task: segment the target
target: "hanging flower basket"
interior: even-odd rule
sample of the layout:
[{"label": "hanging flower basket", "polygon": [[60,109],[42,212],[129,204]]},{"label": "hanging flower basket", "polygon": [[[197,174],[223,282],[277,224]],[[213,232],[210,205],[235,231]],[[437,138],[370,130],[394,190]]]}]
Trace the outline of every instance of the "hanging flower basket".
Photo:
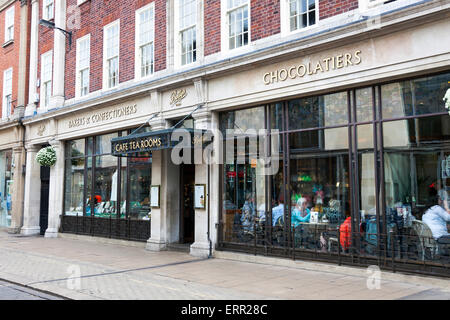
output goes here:
[{"label": "hanging flower basket", "polygon": [[56,162],[56,153],[53,147],[49,146],[49,147],[42,148],[37,154],[36,156],[36,160],[41,166],[45,166],[48,167],[53,166]]}]

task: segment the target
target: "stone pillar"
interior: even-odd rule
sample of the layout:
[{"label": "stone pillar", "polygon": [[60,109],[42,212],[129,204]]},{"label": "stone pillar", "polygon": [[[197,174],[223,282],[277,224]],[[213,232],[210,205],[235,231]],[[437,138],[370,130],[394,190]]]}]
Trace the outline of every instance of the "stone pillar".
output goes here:
[{"label": "stone pillar", "polygon": [[[152,180],[151,185],[160,185],[160,208],[152,208],[151,213],[151,235],[147,242],[146,249],[152,251],[158,251],[165,250],[168,242],[167,233],[167,203],[165,200],[165,194],[164,189],[166,184],[165,182],[165,178],[167,170],[167,154],[166,150],[160,150],[152,153]],[[168,123],[159,116],[151,121],[150,124],[152,131],[162,130],[168,127]]]},{"label": "stone pillar", "polygon": [[32,0],[31,26],[30,37],[29,79],[29,83],[28,104],[25,110],[25,116],[29,116],[33,115],[36,110],[36,106],[35,102],[37,97],[36,95],[37,85],[38,47],[38,40],[39,6],[39,0]]},{"label": "stone pillar", "polygon": [[55,164],[51,167],[50,172],[49,198],[48,221],[48,227],[45,233],[45,238],[52,238],[57,237],[60,224],[63,207],[63,197],[64,175],[64,145],[63,141],[51,140],[50,144],[55,150],[57,159]]},{"label": "stone pillar", "polygon": [[21,229],[21,234],[26,235],[34,235],[40,233],[40,191],[41,187],[40,170],[40,166],[36,160],[36,153],[42,148],[38,145],[28,145],[26,148],[26,174],[25,179],[24,202],[24,216],[23,225]]},{"label": "stone pillar", "polygon": [[8,231],[10,233],[20,233],[21,228],[23,224],[23,215],[24,193],[24,187],[25,177],[22,173],[23,167],[22,167],[25,162],[25,150],[23,146],[18,146],[13,149],[13,154],[12,154],[14,161],[13,175],[12,196],[12,210],[11,225]]},{"label": "stone pillar", "polygon": [[[208,237],[208,199],[210,196],[208,193],[208,185],[207,181],[208,165],[205,163],[195,165],[195,184],[203,184],[206,186],[205,209],[195,209],[195,241],[190,248],[190,254],[197,257],[207,258],[209,255],[210,243]],[[206,106],[192,114],[195,121],[195,129],[199,129],[206,130],[211,129],[211,112],[208,111]]]},{"label": "stone pillar", "polygon": [[[65,59],[66,45],[67,39],[65,34],[61,30],[54,29],[54,45],[53,64],[54,68],[53,73],[53,93],[50,102],[50,107],[60,107],[64,105],[65,99],[64,91]],[[66,0],[59,0],[55,2],[55,26],[64,30],[66,30]]]}]

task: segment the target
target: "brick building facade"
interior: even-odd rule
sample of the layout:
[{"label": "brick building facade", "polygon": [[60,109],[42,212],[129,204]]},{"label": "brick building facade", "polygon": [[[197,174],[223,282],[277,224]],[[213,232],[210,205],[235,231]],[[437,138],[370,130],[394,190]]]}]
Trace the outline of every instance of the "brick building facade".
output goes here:
[{"label": "brick building facade", "polygon": [[[450,159],[447,143],[450,126],[441,96],[448,87],[445,80],[449,72],[448,35],[437,31],[449,27],[450,4],[443,0],[168,0],[107,1],[103,0],[22,0],[29,8],[28,85],[23,118],[26,157],[22,235],[42,233],[49,238],[63,232],[147,242],[147,250],[164,250],[175,244],[185,246],[193,256],[207,257],[217,250],[234,250],[353,264],[355,255],[361,264],[411,268],[425,273],[448,272],[448,263],[436,259],[437,243],[430,258],[419,244],[424,234],[412,236],[417,256],[404,263],[403,248],[390,246],[393,242],[403,244],[403,234],[392,226],[394,212],[415,217],[416,226],[420,225],[430,198],[427,186],[446,186],[447,173],[435,177],[442,163]],[[208,165],[203,157],[200,162],[180,165],[173,161],[170,144],[144,150],[136,146],[153,145],[172,136],[175,125],[189,129],[216,130],[256,128],[281,131],[280,170],[262,180],[261,174],[267,172],[256,159],[246,159],[242,166],[233,159]],[[57,160],[50,170],[48,195],[47,208],[36,189],[48,183],[40,175],[41,168],[34,160],[38,151],[46,145],[52,145]],[[313,223],[294,225],[296,210],[303,202],[310,210]],[[344,240],[334,233],[344,220],[348,235]],[[435,179],[426,186],[422,174],[426,171]],[[257,212],[259,217],[247,222],[244,218]],[[363,222],[373,226],[356,233]],[[387,241],[387,232],[391,235],[398,240]],[[411,173],[401,174],[408,165]],[[221,143],[214,138],[216,151]],[[48,225],[41,224],[48,215]]]}]

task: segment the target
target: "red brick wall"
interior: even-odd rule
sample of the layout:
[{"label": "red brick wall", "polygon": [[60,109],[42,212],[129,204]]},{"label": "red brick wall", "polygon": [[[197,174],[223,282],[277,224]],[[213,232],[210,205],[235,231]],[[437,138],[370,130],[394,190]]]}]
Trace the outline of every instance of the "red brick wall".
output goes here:
[{"label": "red brick wall", "polygon": [[[87,34],[90,34],[91,47],[90,48],[91,59],[90,70],[90,93],[102,89],[103,63],[103,27],[108,24],[120,18],[120,44],[119,67],[119,81],[124,82],[133,79],[135,75],[135,22],[136,10],[152,2],[155,2],[155,71],[165,70],[166,66],[166,4],[165,0],[135,0],[121,1],[91,0],[80,5],[81,17],[80,29],[72,30],[73,34],[73,40],[72,49],[66,51],[65,95],[67,99],[73,98],[75,94],[76,68],[76,40]],[[76,5],[77,0],[67,0],[67,6]]]},{"label": "red brick wall", "polygon": [[280,1],[266,0],[251,0],[251,41],[253,41],[279,33],[281,28],[280,23]]},{"label": "red brick wall", "polygon": [[[17,106],[18,90],[19,61],[20,33],[20,2],[16,0],[16,2],[0,12],[0,118],[2,114],[3,98],[4,94],[3,89],[4,71],[12,67],[13,69],[12,98],[13,104],[12,102],[13,108]],[[14,42],[3,48],[5,37],[5,20],[6,10],[13,6],[15,6],[14,13]]]},{"label": "red brick wall", "polygon": [[204,55],[207,56],[219,52],[221,49],[221,5],[220,0],[204,0]]},{"label": "red brick wall", "polygon": [[320,20],[324,19],[353,10],[358,8],[358,0],[319,0],[319,18]]}]

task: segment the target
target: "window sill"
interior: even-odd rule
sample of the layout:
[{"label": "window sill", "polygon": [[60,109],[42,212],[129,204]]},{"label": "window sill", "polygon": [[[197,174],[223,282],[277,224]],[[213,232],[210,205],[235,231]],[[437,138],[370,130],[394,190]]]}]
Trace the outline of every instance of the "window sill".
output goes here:
[{"label": "window sill", "polygon": [[9,40],[2,45],[3,49],[4,48],[14,43],[14,39],[10,39],[12,40]]}]

